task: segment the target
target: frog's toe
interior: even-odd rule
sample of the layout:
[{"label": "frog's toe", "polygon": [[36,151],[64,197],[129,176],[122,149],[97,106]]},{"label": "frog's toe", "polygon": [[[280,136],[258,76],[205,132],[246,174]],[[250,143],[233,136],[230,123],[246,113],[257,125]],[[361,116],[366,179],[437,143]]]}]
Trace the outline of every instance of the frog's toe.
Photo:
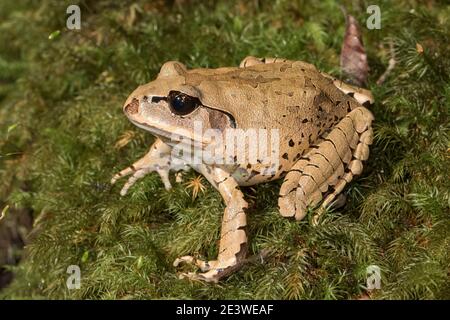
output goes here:
[{"label": "frog's toe", "polygon": [[128,180],[124,185],[120,192],[121,197],[122,196],[126,195],[128,191],[137,181],[138,180],[142,178],[150,172],[151,172],[151,169],[149,168],[145,168],[143,169],[137,170]]},{"label": "frog's toe", "polygon": [[172,186],[169,179],[169,170],[161,169],[157,169],[159,170],[156,170],[160,177],[163,183],[166,190],[170,190],[172,187]]},{"label": "frog's toe", "polygon": [[115,184],[116,181],[123,177],[127,176],[131,174],[135,171],[131,165],[130,167],[128,167],[123,170],[122,170],[113,176],[110,182],[111,184]]},{"label": "frog's toe", "polygon": [[213,269],[209,271],[204,273],[196,273],[192,272],[186,273],[182,273],[179,275],[179,279],[188,279],[194,281],[202,281],[212,283],[218,283],[218,282],[222,276],[221,273],[224,272],[220,269]]},{"label": "frog's toe", "polygon": [[215,263],[212,261],[210,262],[198,259],[194,257],[187,255],[189,256],[184,256],[176,259],[173,264],[174,267],[178,267],[183,264],[195,265],[196,266],[203,272],[207,271],[211,269],[211,265]]}]

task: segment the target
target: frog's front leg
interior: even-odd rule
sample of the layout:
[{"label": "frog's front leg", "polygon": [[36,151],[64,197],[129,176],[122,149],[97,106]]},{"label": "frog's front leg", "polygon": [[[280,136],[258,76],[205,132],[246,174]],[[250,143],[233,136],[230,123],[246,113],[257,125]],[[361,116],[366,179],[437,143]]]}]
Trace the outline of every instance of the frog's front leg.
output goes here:
[{"label": "frog's front leg", "polygon": [[171,147],[158,138],[151,147],[147,154],[132,165],[119,172],[111,180],[112,185],[120,178],[131,175],[131,176],[123,187],[120,193],[122,196],[126,194],[130,187],[135,184],[137,180],[152,172],[157,172],[160,176],[167,190],[171,189],[171,184],[169,180],[169,170],[176,170],[182,168],[174,168],[171,162]]},{"label": "frog's front leg", "polygon": [[174,266],[178,266],[182,262],[194,264],[198,266],[204,273],[184,273],[179,276],[182,278],[186,277],[195,280],[201,280],[209,282],[216,282],[240,268],[245,258],[247,247],[247,237],[244,228],[247,226],[245,209],[249,207],[235,179],[227,172],[219,168],[213,168],[208,170],[200,170],[204,175],[221,194],[226,205],[222,221],[222,225],[218,256],[216,260],[206,262],[194,258],[190,256],[185,256],[175,260]]}]

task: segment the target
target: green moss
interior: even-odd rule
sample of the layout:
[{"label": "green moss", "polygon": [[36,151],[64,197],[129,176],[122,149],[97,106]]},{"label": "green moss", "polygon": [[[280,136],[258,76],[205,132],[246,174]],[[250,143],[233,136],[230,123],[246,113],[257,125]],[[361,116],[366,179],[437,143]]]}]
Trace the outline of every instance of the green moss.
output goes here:
[{"label": "green moss", "polygon": [[[371,67],[369,84],[375,95],[375,142],[363,175],[345,188],[348,204],[337,212],[327,213],[315,228],[309,222],[312,213],[300,223],[282,218],[277,212],[277,194],[280,181],[243,189],[251,203],[249,233],[251,255],[270,248],[270,255],[262,262],[252,262],[217,286],[178,280],[172,262],[178,255],[195,254],[208,258],[215,257],[223,206],[220,196],[210,186],[193,201],[190,189],[182,184],[167,193],[156,175],[148,176],[131,189],[126,197],[119,197],[119,188],[108,183],[112,175],[144,154],[153,139],[149,134],[131,125],[122,114],[121,104],[137,85],[153,79],[164,61],[181,60],[189,67],[214,67],[236,65],[247,55],[276,56],[309,61],[325,71],[339,75],[339,55],[344,32],[344,19],[337,2],[277,1],[221,1],[217,3],[191,0],[175,4],[162,1],[80,1],[83,28],[77,32],[65,29],[67,2],[47,0],[39,2],[18,0],[0,3],[0,42],[8,45],[0,47],[0,173],[1,177],[0,196],[11,205],[30,207],[35,211],[36,227],[22,263],[14,269],[17,279],[1,294],[6,298],[81,298],[85,299],[214,298],[348,299],[357,297],[364,292],[366,266],[376,264],[382,268],[382,289],[372,297],[415,299],[450,298],[448,275],[450,269],[449,156],[450,44],[450,10],[444,1],[381,1],[382,30],[362,29]],[[388,41],[394,42],[397,65],[384,84],[378,87],[374,81],[385,71],[389,58]],[[68,290],[66,268],[72,264],[80,265],[82,272],[81,290]],[[367,17],[368,1],[344,1],[345,7],[363,23]],[[119,150],[115,145],[127,131],[132,140]],[[49,35],[58,30],[61,34],[49,41]],[[415,48],[418,42],[425,50],[421,53]],[[191,172],[185,179],[195,178],[196,174]]]}]

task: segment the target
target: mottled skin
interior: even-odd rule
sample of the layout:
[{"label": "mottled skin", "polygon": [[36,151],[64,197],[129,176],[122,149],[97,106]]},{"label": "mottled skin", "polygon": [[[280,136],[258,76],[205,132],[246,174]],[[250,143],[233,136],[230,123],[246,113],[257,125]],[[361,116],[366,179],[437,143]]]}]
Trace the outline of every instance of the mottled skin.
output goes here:
[{"label": "mottled skin", "polygon": [[[130,167],[115,175],[112,182],[123,176],[133,174],[120,193],[125,194],[128,189],[138,179],[153,171],[159,172],[167,189],[171,187],[168,176],[169,170],[185,170],[190,167],[203,174],[222,196],[226,205],[222,225],[219,253],[216,260],[206,262],[187,256],[177,259],[174,264],[176,266],[183,262],[196,264],[204,273],[181,274],[189,278],[215,282],[239,268],[246,255],[247,236],[245,232],[247,203],[239,187],[252,185],[284,177],[278,200],[281,216],[303,219],[309,206],[315,206],[322,202],[321,208],[329,206],[348,182],[362,171],[362,161],[367,159],[372,138],[372,113],[362,105],[373,102],[369,91],[353,87],[320,72],[312,65],[305,62],[271,58],[263,59],[248,56],[239,67],[189,70],[179,62],[168,62],[164,64],[156,80],[137,88],[124,103],[124,112],[134,124],[154,134],[158,138],[145,156]],[[194,139],[193,126],[194,121],[200,121],[204,128],[229,129],[278,129],[280,134],[279,165],[275,169],[272,163],[267,164],[260,162],[253,164],[236,162],[230,165],[175,163],[171,150],[177,142],[171,135],[175,130],[183,129],[183,136]],[[190,113],[182,116],[174,114],[165,99],[171,91],[176,91],[198,99],[200,106]],[[208,141],[197,141],[200,148],[207,147]],[[262,173],[269,169],[273,170],[272,174]]]}]

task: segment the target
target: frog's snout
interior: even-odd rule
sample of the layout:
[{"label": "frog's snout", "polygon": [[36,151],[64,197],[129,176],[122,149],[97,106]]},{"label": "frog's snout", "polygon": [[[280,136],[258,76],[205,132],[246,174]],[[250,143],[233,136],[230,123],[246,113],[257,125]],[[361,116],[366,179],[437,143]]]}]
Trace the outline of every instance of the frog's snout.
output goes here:
[{"label": "frog's snout", "polygon": [[135,98],[133,98],[132,101],[124,106],[124,110],[126,114],[133,115],[137,113],[138,113],[139,109],[139,100]]}]

